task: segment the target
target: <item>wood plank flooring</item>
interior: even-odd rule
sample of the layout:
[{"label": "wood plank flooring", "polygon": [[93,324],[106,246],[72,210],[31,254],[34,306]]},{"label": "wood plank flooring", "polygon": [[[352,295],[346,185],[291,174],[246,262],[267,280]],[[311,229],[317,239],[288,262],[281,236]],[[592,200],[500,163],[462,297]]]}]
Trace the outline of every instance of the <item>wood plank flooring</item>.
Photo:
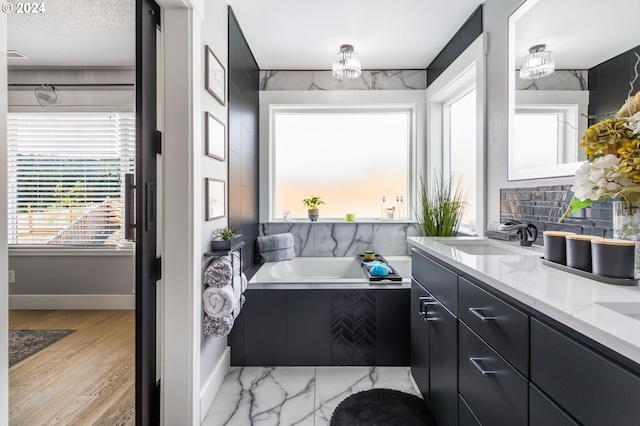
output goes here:
[{"label": "wood plank flooring", "polygon": [[89,425],[127,426],[135,424],[135,311],[28,311],[10,310],[9,315],[9,329],[73,329],[77,331],[10,368],[9,373],[9,417],[11,426],[72,425],[84,426]]}]

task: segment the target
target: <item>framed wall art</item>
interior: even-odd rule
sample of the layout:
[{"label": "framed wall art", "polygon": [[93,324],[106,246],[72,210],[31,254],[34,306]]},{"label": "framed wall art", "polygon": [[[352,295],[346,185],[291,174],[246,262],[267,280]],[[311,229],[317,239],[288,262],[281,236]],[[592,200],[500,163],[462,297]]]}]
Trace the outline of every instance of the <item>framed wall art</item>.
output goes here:
[{"label": "framed wall art", "polygon": [[206,220],[208,221],[225,217],[226,208],[225,187],[225,181],[212,178],[207,178],[205,187],[206,205]]},{"label": "framed wall art", "polygon": [[225,69],[222,64],[215,55],[208,45],[205,48],[205,82],[206,90],[210,93],[223,105],[225,105],[225,86],[226,76]]},{"label": "framed wall art", "polygon": [[225,162],[226,154],[226,130],[224,124],[209,112],[205,112],[205,145],[206,155]]}]

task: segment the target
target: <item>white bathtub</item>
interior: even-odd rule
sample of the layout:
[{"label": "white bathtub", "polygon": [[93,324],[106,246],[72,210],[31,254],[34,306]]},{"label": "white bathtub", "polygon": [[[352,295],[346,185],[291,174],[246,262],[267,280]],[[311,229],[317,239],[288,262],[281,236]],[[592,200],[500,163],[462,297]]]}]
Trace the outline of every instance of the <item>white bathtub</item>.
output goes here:
[{"label": "white bathtub", "polygon": [[249,281],[249,286],[255,288],[290,288],[292,284],[302,288],[327,288],[327,286],[335,286],[341,288],[358,288],[364,285],[368,288],[390,287],[394,288],[410,286],[411,268],[411,256],[384,256],[387,261],[403,278],[402,282],[394,282],[387,280],[379,282],[369,282],[355,257],[300,257],[287,261],[265,263]]}]

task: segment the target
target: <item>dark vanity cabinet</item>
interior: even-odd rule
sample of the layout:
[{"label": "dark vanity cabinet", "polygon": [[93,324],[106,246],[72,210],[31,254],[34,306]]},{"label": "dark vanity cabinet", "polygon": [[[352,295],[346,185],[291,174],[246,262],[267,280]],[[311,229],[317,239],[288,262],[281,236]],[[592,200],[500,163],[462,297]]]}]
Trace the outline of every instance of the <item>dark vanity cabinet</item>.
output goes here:
[{"label": "dark vanity cabinet", "polygon": [[529,306],[514,300],[481,281],[416,249],[412,249],[413,278],[411,296],[411,363],[413,376],[439,425],[521,425],[544,426],[599,425],[640,425],[640,366],[542,314]]},{"label": "dark vanity cabinet", "polygon": [[458,376],[457,359],[457,320],[455,314],[455,304],[449,304],[457,298],[457,290],[452,291],[457,285],[457,275],[414,250],[412,257],[413,278],[411,296],[411,341],[412,345],[411,356],[411,366],[413,376],[438,425],[442,426],[458,424],[457,414],[458,410],[457,385]]}]

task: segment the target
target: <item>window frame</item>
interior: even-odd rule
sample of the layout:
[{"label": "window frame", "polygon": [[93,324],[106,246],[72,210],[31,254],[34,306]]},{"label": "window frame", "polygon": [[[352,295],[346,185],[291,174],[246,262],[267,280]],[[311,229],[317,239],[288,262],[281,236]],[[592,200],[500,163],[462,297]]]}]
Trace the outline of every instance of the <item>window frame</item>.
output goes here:
[{"label": "window frame", "polygon": [[[408,155],[407,207],[416,195],[416,176],[423,172],[424,162],[417,159],[424,158],[424,145],[415,142],[424,138],[424,90],[391,90],[387,91],[260,91],[260,210],[259,215],[260,223],[282,223],[283,219],[274,217],[275,196],[274,162],[275,146],[274,111],[293,110],[320,110],[328,112],[349,109],[356,111],[404,111],[410,113],[410,125]],[[344,218],[320,218],[319,222],[345,222]],[[355,222],[378,222],[380,219],[357,218]],[[308,222],[308,219],[294,219],[290,222]],[[400,222],[409,222],[409,218]]]},{"label": "window frame", "polygon": [[[103,254],[117,250],[121,253],[133,251],[133,244],[124,241],[124,223],[122,223],[120,229],[121,235],[121,239],[118,244],[104,245],[78,244],[29,244],[9,243],[8,248],[12,254],[21,255],[28,255],[39,254],[61,256],[82,254],[93,255]],[[122,152],[129,155],[119,156],[121,176],[123,180],[125,171],[122,167],[122,163],[123,159],[133,160],[133,169],[130,173],[135,173],[135,162],[136,158],[135,153],[137,143],[135,135],[136,128],[135,123],[135,113],[126,109],[117,107],[107,111],[94,110],[84,111],[79,111],[70,109],[42,112],[44,111],[32,111],[25,109],[13,111],[9,111],[8,117],[12,115],[41,115],[45,117],[49,115],[112,115],[110,114],[127,115],[121,119],[132,121],[133,125],[126,127],[134,132],[133,137],[128,140],[126,147]],[[124,180],[119,191],[122,205],[120,213],[124,221]],[[7,205],[7,211],[8,217],[10,216],[9,205]],[[12,180],[8,172],[7,179]],[[9,228],[9,221],[7,221],[7,228]],[[131,149],[133,149],[133,155],[131,155]],[[13,158],[9,155],[8,159]]]}]

